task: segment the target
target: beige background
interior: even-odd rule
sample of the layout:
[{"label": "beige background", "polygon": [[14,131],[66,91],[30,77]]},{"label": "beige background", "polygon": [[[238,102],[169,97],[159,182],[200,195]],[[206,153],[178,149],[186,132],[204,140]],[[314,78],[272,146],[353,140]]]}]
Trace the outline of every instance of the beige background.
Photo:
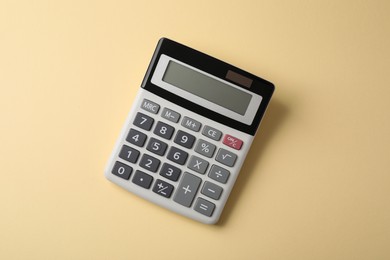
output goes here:
[{"label": "beige background", "polygon": [[[389,1],[241,1],[26,1],[0,0],[0,162],[1,170],[0,193],[0,259],[304,259],[390,259],[390,124],[389,120],[390,100],[390,6]],[[276,92],[219,224],[214,226],[203,225],[177,215],[136,197],[107,181],[103,176],[104,167],[143,77],[157,41],[162,36],[169,37],[234,64],[273,82],[276,86]]]}]

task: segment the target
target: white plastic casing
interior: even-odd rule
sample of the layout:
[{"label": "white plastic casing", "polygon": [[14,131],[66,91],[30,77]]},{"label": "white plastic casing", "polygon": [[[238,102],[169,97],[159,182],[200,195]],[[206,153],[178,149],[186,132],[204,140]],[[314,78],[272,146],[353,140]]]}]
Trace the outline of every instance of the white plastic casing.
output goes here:
[{"label": "white plastic casing", "polygon": [[[198,221],[208,224],[213,224],[218,221],[236,180],[253,140],[254,136],[250,135],[214,121],[177,105],[142,88],[140,88],[133,105],[128,115],[112,153],[105,170],[105,175],[107,179],[133,193],[141,197],[168,209]],[[142,148],[134,146],[141,154],[145,153],[153,156],[161,161],[159,169],[164,162],[174,165],[182,170],[182,175],[185,171],[192,174],[202,179],[202,183],[198,190],[194,202],[198,196],[215,204],[215,209],[211,217],[201,214],[193,209],[195,202],[189,208],[176,203],[173,198],[180,181],[174,182],[163,177],[156,173],[149,172],[135,164],[131,164],[117,157],[123,145],[132,146],[126,141],[126,137],[131,127],[147,134],[149,138],[154,137],[167,143],[169,147],[174,146],[179,148],[189,153],[189,158],[193,154],[206,160],[209,162],[208,170],[204,175],[194,172],[187,167],[187,163],[181,167],[165,158],[167,153],[163,156],[156,155],[146,150],[146,145]],[[211,158],[207,158],[191,149],[184,148],[174,143],[174,137],[178,130],[187,132],[195,136],[197,140],[201,138],[213,144],[217,147],[215,153],[217,153],[219,148],[225,149],[237,155],[237,159],[233,167],[226,166],[220,163],[215,160],[215,155]],[[229,170],[230,174],[229,178],[226,184],[219,183],[207,177],[208,171],[213,164]],[[206,180],[214,183],[223,188],[222,194],[219,200],[214,200],[200,193],[204,181]],[[155,119],[154,125],[150,131],[146,131],[138,128],[132,124],[137,112],[141,112]],[[161,121],[174,127],[175,131],[171,140],[162,139],[152,132],[157,121]],[[163,197],[153,192],[152,188],[157,178],[173,185],[175,189],[172,196],[168,198]],[[137,169],[138,169],[152,176],[153,182],[150,189],[143,188],[131,182],[132,177]],[[111,173],[111,172],[116,161],[130,165],[133,169],[130,180],[126,180]],[[182,126],[181,121],[185,115],[202,123],[202,127],[199,132],[192,131]],[[242,140],[243,144],[240,150],[233,149],[222,143],[224,134],[228,134]],[[205,125],[207,125],[220,130],[223,134],[222,138],[218,141],[213,140],[203,135],[202,130]],[[161,112],[166,107],[181,114],[179,123],[174,123],[161,117]],[[140,108],[144,98],[161,105],[157,115],[151,113]]]}]

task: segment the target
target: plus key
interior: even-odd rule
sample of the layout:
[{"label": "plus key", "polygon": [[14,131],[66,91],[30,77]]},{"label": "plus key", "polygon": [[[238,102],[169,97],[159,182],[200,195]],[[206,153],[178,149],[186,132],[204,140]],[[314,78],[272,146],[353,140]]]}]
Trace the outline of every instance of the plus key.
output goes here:
[{"label": "plus key", "polygon": [[201,182],[201,178],[198,177],[192,174],[185,172],[183,177],[178,187],[173,199],[176,202],[186,207],[190,207],[193,201]]}]

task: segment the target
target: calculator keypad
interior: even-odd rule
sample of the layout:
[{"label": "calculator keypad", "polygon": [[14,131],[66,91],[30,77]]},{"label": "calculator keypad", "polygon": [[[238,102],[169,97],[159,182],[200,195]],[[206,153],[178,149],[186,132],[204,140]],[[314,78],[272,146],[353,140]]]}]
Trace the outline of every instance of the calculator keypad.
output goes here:
[{"label": "calculator keypad", "polygon": [[[142,112],[136,113],[128,132],[125,143],[120,149],[118,157],[124,161],[115,161],[111,173],[142,188],[150,190],[164,198],[169,199],[176,203],[185,207],[190,208],[203,215],[208,217],[212,216],[219,201],[224,192],[224,187],[228,182],[231,174],[229,168],[234,167],[238,157],[234,152],[230,151],[228,147],[233,149],[240,150],[243,144],[241,140],[208,125],[203,125],[200,121],[177,112],[167,107],[162,107],[157,102],[144,98],[140,106]],[[137,169],[137,163],[140,168]]]}]

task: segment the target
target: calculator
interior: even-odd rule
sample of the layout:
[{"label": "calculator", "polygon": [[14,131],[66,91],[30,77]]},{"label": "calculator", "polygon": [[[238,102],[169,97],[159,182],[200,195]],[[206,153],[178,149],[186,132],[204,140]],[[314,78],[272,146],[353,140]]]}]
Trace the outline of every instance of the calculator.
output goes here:
[{"label": "calculator", "polygon": [[186,217],[208,224],[214,224],[218,221],[240,171],[270,100],[274,90],[274,84],[211,56],[166,38],[159,39],[159,41],[136,97],[105,170],[105,175],[108,180],[143,198]]}]

